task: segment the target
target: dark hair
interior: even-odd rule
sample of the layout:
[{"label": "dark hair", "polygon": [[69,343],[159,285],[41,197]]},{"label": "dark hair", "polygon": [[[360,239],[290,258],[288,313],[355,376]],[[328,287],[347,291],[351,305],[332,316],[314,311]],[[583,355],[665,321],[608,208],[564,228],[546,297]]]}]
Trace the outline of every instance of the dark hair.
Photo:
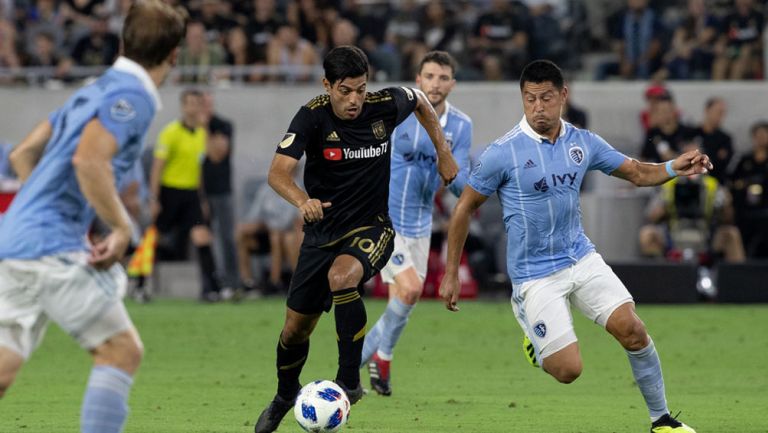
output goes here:
[{"label": "dark hair", "polygon": [[705,103],[705,109],[707,109],[707,110],[717,103],[720,102],[724,102],[723,98],[717,97],[709,97]]},{"label": "dark hair", "polygon": [[556,64],[548,60],[536,60],[526,65],[522,72],[520,80],[520,89],[522,90],[526,82],[537,83],[551,82],[557,89],[563,89],[564,85],[564,79],[562,71]]},{"label": "dark hair", "polygon": [[187,88],[182,91],[180,95],[180,100],[183,104],[186,100],[186,98],[192,96],[201,98],[204,96],[203,91],[200,90],[196,88]]},{"label": "dark hair", "polygon": [[758,130],[763,129],[768,130],[768,121],[763,120],[755,122],[751,127],[750,130],[751,135],[754,135]]},{"label": "dark hair", "polygon": [[147,69],[162,64],[179,44],[185,32],[185,16],[178,10],[159,0],[141,0],[135,2],[130,8],[124,24],[122,35],[123,49],[123,54],[130,59],[135,61]]},{"label": "dark hair", "polygon": [[346,78],[350,78],[359,77],[363,75],[367,77],[369,69],[369,64],[367,56],[362,50],[354,46],[339,46],[329,51],[323,62],[323,66],[325,73],[325,77],[332,85],[338,81],[344,80]]},{"label": "dark hair", "polygon": [[454,58],[447,52],[435,50],[436,51],[431,51],[425,54],[420,63],[417,72],[420,74],[423,68],[426,63],[436,63],[442,66],[449,66],[451,69],[452,75],[455,75],[456,70],[458,69],[458,65]]}]

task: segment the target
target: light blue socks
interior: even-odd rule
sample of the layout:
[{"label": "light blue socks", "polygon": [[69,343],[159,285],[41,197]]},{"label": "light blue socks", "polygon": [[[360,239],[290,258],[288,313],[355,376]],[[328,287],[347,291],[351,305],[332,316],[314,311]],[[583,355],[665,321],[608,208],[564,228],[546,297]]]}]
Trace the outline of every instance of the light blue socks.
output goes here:
[{"label": "light blue socks", "polygon": [[628,356],[635,380],[638,385],[645,400],[652,421],[654,421],[668,412],[665,395],[665,390],[660,361],[653,341],[649,339],[649,345],[638,351],[627,351]]},{"label": "light blue socks", "polygon": [[108,366],[95,366],[91,372],[83,401],[81,415],[81,433],[120,433],[123,429],[128,411],[127,400],[133,381],[132,377],[122,370]]},{"label": "light blue socks", "polygon": [[407,323],[414,305],[405,304],[394,296],[388,302],[387,307],[382,315],[366,336],[362,356],[362,368],[377,350],[381,359],[391,360],[394,347],[397,343]]}]

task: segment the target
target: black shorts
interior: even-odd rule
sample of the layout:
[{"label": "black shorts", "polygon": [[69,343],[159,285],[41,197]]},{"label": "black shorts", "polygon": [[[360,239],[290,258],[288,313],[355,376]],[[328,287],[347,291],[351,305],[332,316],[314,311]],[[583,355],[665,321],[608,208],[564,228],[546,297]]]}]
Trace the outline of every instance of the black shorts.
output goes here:
[{"label": "black shorts", "polygon": [[161,211],[157,218],[156,225],[159,232],[168,232],[174,230],[179,230],[182,232],[188,232],[193,226],[202,225],[205,223],[203,216],[198,190],[185,190],[165,187],[161,187],[159,202],[161,207]]},{"label": "black shorts", "polygon": [[337,256],[345,254],[350,255],[358,259],[363,266],[363,277],[358,287],[361,291],[364,283],[378,273],[387,263],[394,247],[394,231],[388,218],[382,218],[374,224],[352,230],[337,240],[321,246],[311,245],[306,242],[302,243],[297,267],[292,277],[288,294],[287,307],[302,314],[317,314],[323,311],[330,311],[332,300],[328,277],[328,273],[333,262]]}]

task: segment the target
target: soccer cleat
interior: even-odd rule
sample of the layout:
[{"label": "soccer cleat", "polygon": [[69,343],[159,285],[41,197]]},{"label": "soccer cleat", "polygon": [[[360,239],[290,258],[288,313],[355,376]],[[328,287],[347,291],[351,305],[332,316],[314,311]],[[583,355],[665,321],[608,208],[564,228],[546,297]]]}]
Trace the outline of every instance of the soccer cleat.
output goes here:
[{"label": "soccer cleat", "polygon": [[651,433],[695,433],[694,429],[677,420],[669,414],[665,414],[656,421],[652,423],[651,429]]},{"label": "soccer cleat", "polygon": [[368,368],[371,386],[379,395],[386,396],[390,396],[392,392],[390,381],[390,369],[391,361],[384,360],[379,357],[377,353],[374,353],[368,364]]},{"label": "soccer cleat", "polygon": [[358,383],[357,387],[353,389],[349,389],[343,382],[337,379],[338,380],[333,381],[342,388],[347,396],[349,400],[351,405],[353,405],[359,401],[364,395],[364,391],[362,385]]},{"label": "soccer cleat", "polygon": [[523,338],[523,343],[522,343],[524,354],[529,363],[534,367],[538,368],[539,364],[536,358],[535,349],[531,341],[527,335],[524,335]]},{"label": "soccer cleat", "polygon": [[255,433],[271,433],[275,431],[284,417],[294,406],[295,400],[285,400],[277,394],[275,397],[266,409],[262,412],[257,421],[255,427]]}]

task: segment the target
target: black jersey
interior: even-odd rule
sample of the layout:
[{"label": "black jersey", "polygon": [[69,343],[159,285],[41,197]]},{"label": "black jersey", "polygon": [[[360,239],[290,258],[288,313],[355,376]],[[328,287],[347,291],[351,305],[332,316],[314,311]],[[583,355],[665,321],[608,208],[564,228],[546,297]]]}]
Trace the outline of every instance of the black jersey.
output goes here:
[{"label": "black jersey", "polygon": [[306,241],[318,245],[328,243],[346,234],[352,230],[372,223],[377,215],[388,215],[388,205],[391,151],[390,137],[395,127],[408,117],[415,109],[417,101],[413,90],[405,87],[394,87],[367,94],[360,115],[352,120],[343,120],[334,115],[329,95],[318,96],[300,109],[293,119],[287,133],[277,148],[277,153],[300,159],[304,153],[307,159],[304,171],[304,184],[309,197],[332,203],[331,207],[323,209],[324,218],[318,222],[305,224]]}]

